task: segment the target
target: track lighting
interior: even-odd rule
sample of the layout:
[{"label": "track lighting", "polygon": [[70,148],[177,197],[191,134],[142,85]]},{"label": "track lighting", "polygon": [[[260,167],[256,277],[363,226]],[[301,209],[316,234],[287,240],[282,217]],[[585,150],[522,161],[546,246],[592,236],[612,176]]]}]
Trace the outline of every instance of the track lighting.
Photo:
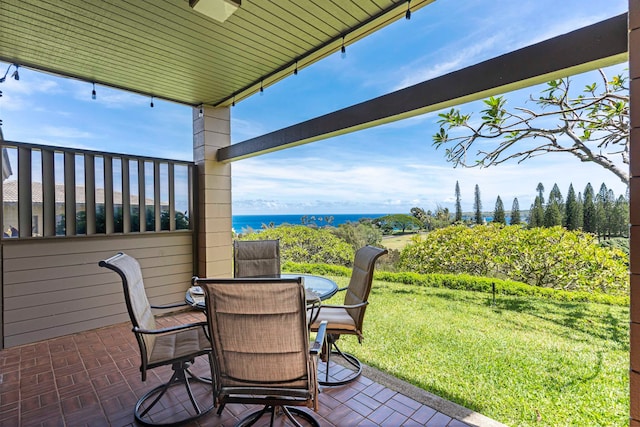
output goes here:
[{"label": "track lighting", "polygon": [[406,19],[408,20],[412,19],[411,18],[410,1],[412,0],[407,0],[407,10],[405,16]]},{"label": "track lighting", "polygon": [[96,96],[95,83],[92,83],[92,88],[93,86],[92,93],[92,99],[95,100],[96,100]]}]

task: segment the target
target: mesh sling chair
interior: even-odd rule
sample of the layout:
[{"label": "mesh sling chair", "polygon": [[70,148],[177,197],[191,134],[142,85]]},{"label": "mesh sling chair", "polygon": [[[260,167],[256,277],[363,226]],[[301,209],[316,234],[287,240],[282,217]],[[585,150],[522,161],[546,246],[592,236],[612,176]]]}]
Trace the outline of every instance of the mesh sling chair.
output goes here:
[{"label": "mesh sling chair", "polygon": [[195,283],[203,288],[213,349],[210,355],[215,404],[219,405],[218,414],[222,413],[225,405],[236,403],[264,405],[262,409],[253,412],[238,422],[237,426],[253,425],[267,413],[270,417],[270,425],[273,425],[277,413],[283,413],[297,427],[302,420],[312,426],[320,426],[312,414],[296,407],[303,406],[317,410],[318,401],[317,360],[324,343],[324,325],[319,325],[314,343],[310,345],[305,291],[301,277],[288,279],[273,278],[195,279]]},{"label": "mesh sling chair", "polygon": [[[206,322],[202,322],[161,328],[157,328],[152,308],[175,308],[187,304],[177,304],[162,306],[151,306],[146,295],[140,266],[136,259],[123,253],[119,253],[112,257],[99,262],[99,266],[107,268],[118,273],[122,280],[126,305],[141,354],[141,379],[146,382],[147,370],[166,365],[172,365],[173,374],[169,381],[154,388],[143,395],[136,403],[134,413],[136,420],[145,425],[177,425],[191,421],[209,412],[213,407],[209,396],[206,401],[195,397],[192,388],[192,384],[201,383],[198,392],[211,392],[211,381],[192,374],[189,369],[197,356],[205,355],[211,353],[211,344],[207,336]],[[185,385],[190,406],[186,402],[182,405],[172,413],[168,408],[176,403],[175,395],[168,391],[176,385]]]},{"label": "mesh sling chair", "polygon": [[267,240],[241,241],[235,240],[233,244],[234,272],[234,277],[238,278],[263,277],[280,277],[280,253],[279,240]]},{"label": "mesh sling chair", "polygon": [[[363,340],[362,327],[372,283],[375,263],[378,258],[389,251],[368,245],[356,251],[352,273],[348,287],[342,288],[337,291],[346,291],[343,305],[323,305],[317,315],[313,319],[311,330],[314,331],[318,329],[321,322],[326,321],[327,345],[323,352],[323,359],[326,363],[325,379],[319,381],[319,385],[330,386],[337,386],[346,384],[355,380],[359,377],[362,371],[361,362],[353,355],[341,351],[337,344],[339,337],[344,334],[357,335],[359,343]],[[330,360],[332,354],[342,357],[346,361],[345,366],[350,366],[350,370],[345,377],[337,379],[330,379]]]}]

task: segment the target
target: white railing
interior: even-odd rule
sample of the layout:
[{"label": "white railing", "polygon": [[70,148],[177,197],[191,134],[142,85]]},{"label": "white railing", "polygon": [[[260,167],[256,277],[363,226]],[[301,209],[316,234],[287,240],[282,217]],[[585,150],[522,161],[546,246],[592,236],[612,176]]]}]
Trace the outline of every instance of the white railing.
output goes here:
[{"label": "white railing", "polygon": [[20,238],[156,232],[193,229],[192,215],[194,208],[194,163],[189,162],[23,143],[4,140],[0,145],[2,152],[3,185],[1,189],[3,238]]}]

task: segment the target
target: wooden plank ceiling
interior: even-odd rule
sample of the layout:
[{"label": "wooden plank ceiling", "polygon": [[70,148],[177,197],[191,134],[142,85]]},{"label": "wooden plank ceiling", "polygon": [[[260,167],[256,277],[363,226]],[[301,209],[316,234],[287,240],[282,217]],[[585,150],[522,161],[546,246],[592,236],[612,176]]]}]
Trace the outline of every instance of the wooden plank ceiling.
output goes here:
[{"label": "wooden plank ceiling", "polygon": [[225,22],[221,23],[192,10],[186,0],[0,0],[0,60],[31,68],[189,105],[227,105],[236,102],[293,73],[295,68],[301,69],[341,49],[343,37],[347,45],[404,16],[408,7],[415,11],[434,0],[271,0],[242,0],[242,6]]}]

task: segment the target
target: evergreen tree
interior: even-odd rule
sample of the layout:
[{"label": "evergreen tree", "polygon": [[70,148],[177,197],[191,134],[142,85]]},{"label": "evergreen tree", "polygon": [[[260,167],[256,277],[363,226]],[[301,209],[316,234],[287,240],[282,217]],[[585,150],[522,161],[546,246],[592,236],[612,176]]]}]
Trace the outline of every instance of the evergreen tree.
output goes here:
[{"label": "evergreen tree", "polygon": [[609,189],[607,192],[607,204],[608,208],[606,217],[608,225],[608,233],[609,237],[617,234],[615,230],[616,221],[615,220],[615,216],[616,198],[613,190]]},{"label": "evergreen tree", "polygon": [[503,203],[500,197],[501,196],[498,196],[496,202],[494,211],[493,216],[493,222],[504,224],[506,224],[506,220],[504,208]]},{"label": "evergreen tree", "polygon": [[540,199],[541,204],[544,205],[544,186],[541,182],[537,185],[536,190],[538,192],[538,196]]},{"label": "evergreen tree", "polygon": [[610,225],[611,211],[613,207],[610,198],[610,193],[604,182],[602,183],[599,191],[595,198],[596,212],[596,228],[598,237],[606,239],[606,238],[610,237]]},{"label": "evergreen tree", "polygon": [[581,230],[583,229],[583,199],[582,195],[579,191],[578,193],[577,200],[577,210],[578,222],[577,220],[578,225],[578,229]]},{"label": "evergreen tree", "polygon": [[462,217],[461,198],[460,189],[458,181],[456,181],[455,192],[456,202],[455,209],[455,222],[460,222],[462,221]]},{"label": "evergreen tree", "polygon": [[579,230],[579,213],[578,204],[573,186],[570,184],[567,197],[564,211],[564,215],[563,224],[566,229],[571,230]]},{"label": "evergreen tree", "polygon": [[554,203],[558,205],[561,209],[563,212],[564,208],[564,202],[562,194],[557,184],[554,184],[553,188],[552,189],[549,194],[549,199],[548,203]]},{"label": "evergreen tree", "polygon": [[546,208],[544,211],[544,219],[543,221],[544,227],[551,227],[558,226],[562,225],[562,213],[557,203],[548,203]]},{"label": "evergreen tree", "polygon": [[544,218],[543,222],[545,227],[561,226],[563,217],[563,201],[562,196],[557,184],[555,184],[549,194],[549,199],[546,208],[544,212]]},{"label": "evergreen tree", "polygon": [[534,203],[531,207],[530,211],[529,226],[531,228],[540,227],[544,227],[544,212],[543,203],[541,198],[539,195],[535,197]]},{"label": "evergreen tree", "polygon": [[474,215],[475,223],[478,224],[482,224],[484,223],[484,219],[482,215],[482,204],[481,202],[479,186],[476,183],[475,187],[474,198]]},{"label": "evergreen tree", "polygon": [[597,218],[595,202],[595,196],[593,188],[589,182],[585,188],[584,193],[583,210],[583,231],[586,232],[595,234],[597,231]]},{"label": "evergreen tree", "polygon": [[613,231],[616,236],[624,237],[628,237],[629,233],[629,203],[627,199],[622,195],[618,197],[615,203],[613,211],[612,225]]},{"label": "evergreen tree", "polygon": [[510,225],[517,225],[521,223],[521,216],[518,199],[517,200],[517,196],[513,201],[511,212]]}]

